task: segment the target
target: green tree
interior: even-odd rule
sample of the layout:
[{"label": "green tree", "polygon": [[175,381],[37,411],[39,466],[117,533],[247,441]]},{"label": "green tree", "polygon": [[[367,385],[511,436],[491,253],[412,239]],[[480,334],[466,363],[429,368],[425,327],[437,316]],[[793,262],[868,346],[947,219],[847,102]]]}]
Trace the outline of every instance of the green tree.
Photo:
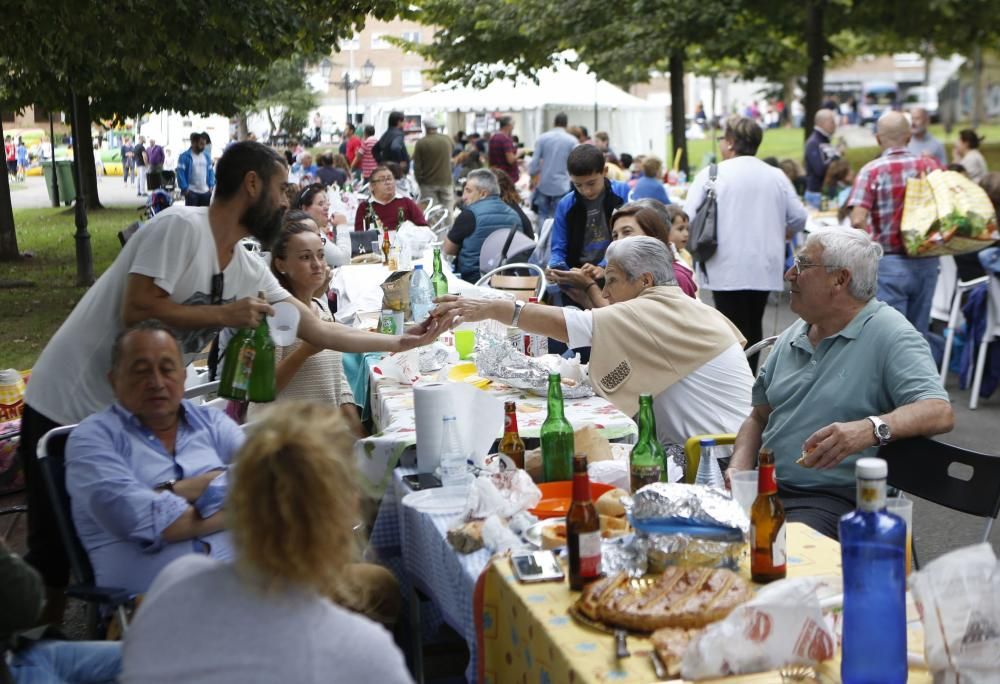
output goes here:
[{"label": "green tree", "polygon": [[[291,133],[298,133],[308,124],[308,112],[315,108],[317,103],[316,95],[305,81],[305,68],[307,60],[305,56],[295,56],[291,58],[275,61],[268,70],[264,84],[260,91],[255,110],[264,112],[268,120],[271,135],[279,128]],[[275,116],[278,111],[281,115],[276,123]]]},{"label": "green tree", "polygon": [[[249,109],[258,98],[270,63],[292,54],[325,54],[342,39],[349,37],[362,28],[366,17],[393,18],[404,8],[400,0],[208,0],[168,3],[151,0],[123,0],[82,4],[77,0],[49,0],[42,9],[31,3],[0,0],[0,14],[8,25],[17,27],[18,40],[5,41],[0,47],[0,106],[15,111],[33,103],[51,110],[68,110],[71,99],[75,99],[82,123],[75,135],[83,149],[90,149],[89,122],[166,109],[204,113],[234,114]],[[9,194],[0,183],[0,259],[18,259]],[[100,207],[92,155],[81,155],[84,185],[90,207]]]}]

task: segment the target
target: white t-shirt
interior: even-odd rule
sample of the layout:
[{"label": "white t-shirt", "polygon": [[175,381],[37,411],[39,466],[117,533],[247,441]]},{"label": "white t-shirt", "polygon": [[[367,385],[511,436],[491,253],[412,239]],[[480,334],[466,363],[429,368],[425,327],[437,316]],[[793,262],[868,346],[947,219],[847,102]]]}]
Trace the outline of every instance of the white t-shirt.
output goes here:
[{"label": "white t-shirt", "polygon": [[168,565],[154,582],[128,630],[123,647],[122,684],[176,684],[187,681],[202,684],[272,684],[278,681],[299,684],[412,683],[401,653],[384,627],[304,589],[286,589],[264,594],[242,580],[234,565],[198,555],[188,555]]},{"label": "white t-shirt", "polygon": [[203,152],[198,154],[192,153],[192,166],[189,179],[189,190],[198,193],[204,193],[210,190],[207,184],[207,170],[208,166],[206,154]]},{"label": "white t-shirt", "polygon": [[[683,444],[688,437],[701,434],[721,434],[736,433],[751,411],[751,398],[754,379],[741,346],[735,343],[720,354],[654,397],[653,404],[658,439],[663,444]],[[593,319],[591,311],[563,308],[569,339],[568,347],[575,348],[590,346],[593,334]]]},{"label": "white t-shirt", "polygon": [[[46,346],[34,368],[26,391],[25,402],[51,420],[62,425],[74,424],[111,404],[115,400],[108,378],[112,343],[124,326],[121,311],[128,275],[132,273],[148,276],[179,305],[206,305],[211,303],[213,276],[220,272],[216,246],[208,220],[208,207],[175,206],[154,217],[129,240],[118,257],[87,292]],[[222,303],[227,303],[262,292],[271,303],[291,297],[278,283],[261,258],[236,245],[233,257],[223,273]],[[177,330],[186,360],[204,349],[218,329]]]},{"label": "white t-shirt", "polygon": [[[807,214],[791,183],[781,170],[751,156],[739,156],[719,163],[715,182],[718,210],[717,233],[718,247],[716,252],[706,263],[707,278],[698,284],[705,289],[722,291],[737,290],[782,291],[785,268],[785,243],[787,230],[800,231],[805,225]],[[710,168],[706,167],[694,178],[683,209],[692,220],[703,201]]]}]

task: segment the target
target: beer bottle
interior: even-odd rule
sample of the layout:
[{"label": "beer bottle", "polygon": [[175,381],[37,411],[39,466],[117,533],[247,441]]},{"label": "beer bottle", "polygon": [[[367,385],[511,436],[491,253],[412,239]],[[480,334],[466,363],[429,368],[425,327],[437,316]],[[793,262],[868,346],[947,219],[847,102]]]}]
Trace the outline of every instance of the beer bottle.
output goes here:
[{"label": "beer bottle", "polygon": [[254,331],[248,327],[239,330],[230,340],[226,348],[217,396],[238,401],[243,401],[247,399],[247,392],[251,376],[254,357],[253,339]]},{"label": "beer bottle", "polygon": [[657,435],[653,410],[653,400],[651,394],[641,394],[638,419],[639,433],[638,441],[631,452],[630,459],[630,484],[632,493],[637,492],[642,486],[659,481],[666,481],[667,466],[666,461],[666,453],[659,441]]},{"label": "beer bottle", "polygon": [[524,469],[524,461],[525,447],[523,442],[519,435],[516,414],[516,403],[508,400],[505,404],[505,415],[504,434],[498,449],[500,454],[507,456],[514,464],[518,469]]},{"label": "beer bottle", "polygon": [[543,468],[543,478],[545,482],[572,480],[574,445],[574,432],[572,426],[565,418],[560,373],[550,373],[548,383],[547,416],[541,427],[540,437]]},{"label": "beer bottle", "polygon": [[381,249],[384,259],[384,263],[389,264],[389,254],[391,247],[389,232],[387,226],[383,231],[383,236],[382,240]]},{"label": "beer bottle", "polygon": [[398,231],[402,226],[405,221],[405,213],[403,207],[399,207],[397,213],[397,219],[396,230]]},{"label": "beer bottle", "polygon": [[376,230],[378,226],[377,218],[374,212],[372,201],[369,201],[366,208],[365,225],[365,230]]},{"label": "beer bottle", "polygon": [[447,278],[443,273],[441,257],[441,251],[440,247],[434,247],[433,252],[433,272],[431,280],[436,298],[448,294],[449,288]]},{"label": "beer bottle", "polygon": [[751,508],[750,542],[751,560],[751,577],[754,582],[763,583],[784,578],[786,574],[786,539],[785,514],[783,506],[777,495],[774,455],[772,449],[762,449],[759,455],[758,494]]},{"label": "beer bottle", "polygon": [[586,455],[575,455],[573,459],[573,476],[572,501],[566,517],[566,533],[569,556],[570,586],[571,590],[582,590],[584,585],[601,577],[601,542],[600,519],[592,499]]},{"label": "beer bottle", "polygon": [[254,355],[247,393],[247,398],[251,401],[261,403],[274,401],[276,392],[275,365],[275,345],[269,331],[267,316],[263,316],[253,335],[253,345]]}]

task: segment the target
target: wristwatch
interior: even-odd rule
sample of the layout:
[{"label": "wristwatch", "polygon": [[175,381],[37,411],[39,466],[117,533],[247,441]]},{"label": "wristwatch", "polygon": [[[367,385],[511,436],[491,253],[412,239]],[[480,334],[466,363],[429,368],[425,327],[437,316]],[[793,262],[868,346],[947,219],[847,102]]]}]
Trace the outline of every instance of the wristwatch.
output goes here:
[{"label": "wristwatch", "polygon": [[514,300],[514,312],[511,324],[510,323],[511,327],[517,327],[522,311],[525,306],[525,303],[519,300]]},{"label": "wristwatch", "polygon": [[868,419],[873,424],[874,430],[874,435],[880,447],[885,445],[892,439],[891,431],[889,425],[876,416],[869,416]]},{"label": "wristwatch", "polygon": [[173,491],[173,486],[177,483],[178,479],[172,479],[170,480],[164,481],[157,484],[153,487],[154,491]]}]

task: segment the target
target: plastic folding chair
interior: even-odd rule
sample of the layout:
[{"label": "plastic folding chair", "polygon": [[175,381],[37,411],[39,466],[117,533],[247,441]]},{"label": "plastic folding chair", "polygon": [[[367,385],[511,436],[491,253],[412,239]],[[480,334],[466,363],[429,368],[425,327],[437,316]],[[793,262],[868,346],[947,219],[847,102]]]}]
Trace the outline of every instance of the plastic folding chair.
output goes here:
[{"label": "plastic folding chair", "polygon": [[953,346],[956,327],[960,320],[962,299],[965,293],[988,281],[988,276],[983,276],[969,281],[963,281],[956,278],[956,283],[953,291],[945,338],[945,344],[940,374],[942,385],[946,383]]},{"label": "plastic folding chair", "polygon": [[37,458],[70,567],[72,582],[66,591],[67,596],[85,601],[93,608],[88,619],[90,633],[93,638],[100,636],[98,611],[101,607],[115,611],[124,632],[128,623],[125,605],[131,598],[129,592],[122,588],[97,586],[90,560],[80,541],[72,520],[69,496],[65,484],[65,448],[69,435],[76,425],[55,428],[46,433],[39,441],[37,447]]},{"label": "plastic folding chair", "polygon": [[[544,270],[535,264],[525,263],[511,263],[496,268],[485,274],[477,281],[476,286],[486,286],[491,288],[511,292],[518,300],[525,301],[530,297],[535,297],[539,299],[547,286]],[[526,276],[516,275],[506,276],[502,274],[508,271],[523,271],[526,270],[538,274],[534,276]]]},{"label": "plastic folding chair", "polygon": [[977,409],[982,380],[987,358],[987,353],[991,342],[1000,338],[1000,298],[1000,283],[997,279],[986,276],[988,282],[987,311],[987,319],[985,331],[979,347],[973,377],[969,406],[971,410]]},{"label": "plastic folding chair", "polygon": [[988,541],[994,520],[1000,511],[1000,457],[976,452],[923,437],[916,437],[893,442],[880,448],[877,455],[888,463],[887,483],[891,486],[950,509],[986,519],[981,541]]}]

